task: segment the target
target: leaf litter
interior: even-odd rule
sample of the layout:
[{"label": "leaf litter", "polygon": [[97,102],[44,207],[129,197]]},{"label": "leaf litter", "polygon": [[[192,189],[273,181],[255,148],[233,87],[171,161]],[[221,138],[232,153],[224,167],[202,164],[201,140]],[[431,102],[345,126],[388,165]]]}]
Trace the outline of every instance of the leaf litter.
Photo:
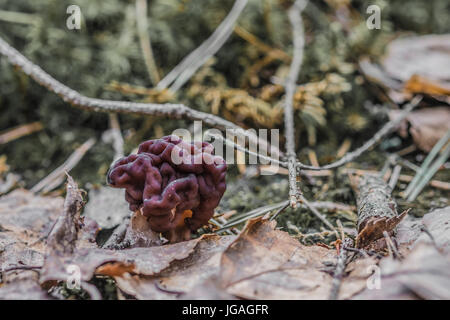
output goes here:
[{"label": "leaf litter", "polygon": [[[81,215],[84,204],[83,193],[68,175],[66,198],[38,196],[20,189],[0,198],[0,225],[2,282],[0,288],[0,298],[35,299],[45,299],[56,298],[51,294],[52,288],[66,282],[70,274],[66,266],[75,265],[80,268],[81,286],[93,299],[101,299],[101,292],[91,283],[93,278],[101,276],[113,278],[121,297],[131,297],[139,299],[184,299],[188,298],[223,299],[327,299],[330,293],[338,252],[332,247],[317,245],[305,246],[286,232],[276,228],[276,222],[259,217],[249,220],[238,236],[224,236],[205,234],[192,240],[179,243],[121,249],[103,249],[96,244],[95,237],[99,229],[97,222]],[[449,264],[450,208],[433,211],[422,219],[414,221],[408,217],[399,224],[396,239],[403,259],[351,252],[345,268],[339,293],[339,299],[388,298],[448,298]],[[381,268],[382,285],[392,289],[367,290],[367,282],[375,266]]]}]

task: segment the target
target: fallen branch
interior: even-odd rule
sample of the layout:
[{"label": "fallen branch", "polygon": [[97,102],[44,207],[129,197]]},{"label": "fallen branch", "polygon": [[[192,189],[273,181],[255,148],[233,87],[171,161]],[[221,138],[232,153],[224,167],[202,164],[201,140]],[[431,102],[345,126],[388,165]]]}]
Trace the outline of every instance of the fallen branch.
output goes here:
[{"label": "fallen branch", "polygon": [[[77,107],[97,112],[114,112],[129,113],[158,116],[164,116],[169,118],[182,119],[199,120],[207,125],[222,130],[230,129],[239,130],[244,136],[248,137],[250,141],[261,144],[261,140],[256,135],[246,131],[237,125],[220,117],[193,109],[181,104],[175,104],[167,103],[163,104],[145,103],[140,103],[124,101],[119,101],[91,98],[87,97],[68,87],[52,77],[38,66],[33,63],[6,42],[0,36],[0,54],[5,56],[11,64],[21,69],[24,73],[32,78],[38,83],[59,96],[65,101]],[[263,148],[269,145],[266,140]],[[281,154],[280,150],[276,150],[277,154]]]},{"label": "fallen branch", "polygon": [[405,211],[399,215],[397,212],[397,204],[391,196],[391,189],[379,175],[373,174],[366,174],[361,176],[356,176],[350,177],[352,186],[357,196],[358,218],[358,235],[356,241],[356,248],[365,248],[373,242],[383,237],[383,232],[391,233],[401,220],[405,217],[409,210]]},{"label": "fallen branch", "polygon": [[41,85],[58,95],[65,101],[75,106],[86,109],[98,112],[113,112],[132,113],[159,116],[164,116],[172,118],[185,118],[193,120],[201,120],[206,124],[221,130],[228,129],[240,129],[240,127],[226,120],[208,113],[201,112],[190,108],[182,104],[164,104],[142,103],[108,100],[91,98],[84,96],[55,79],[39,67],[30,61],[18,51],[12,47],[0,37],[0,54],[6,57],[11,64],[17,67]]}]

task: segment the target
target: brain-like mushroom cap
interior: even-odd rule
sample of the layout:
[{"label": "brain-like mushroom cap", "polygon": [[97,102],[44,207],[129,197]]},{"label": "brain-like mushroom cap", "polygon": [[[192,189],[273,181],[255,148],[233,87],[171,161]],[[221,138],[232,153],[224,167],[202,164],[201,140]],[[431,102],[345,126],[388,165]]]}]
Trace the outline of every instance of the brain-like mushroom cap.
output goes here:
[{"label": "brain-like mushroom cap", "polygon": [[109,170],[107,178],[109,184],[113,187],[126,189],[126,199],[132,211],[140,209],[143,215],[149,218],[149,223],[152,230],[158,232],[166,232],[173,229],[179,224],[185,210],[192,210],[192,217],[185,220],[187,226],[193,231],[206,224],[212,216],[224,193],[226,188],[225,176],[227,167],[222,157],[214,155],[213,147],[208,143],[188,143],[175,136],[167,136],[160,139],[146,141],[139,146],[138,153],[117,160]]}]

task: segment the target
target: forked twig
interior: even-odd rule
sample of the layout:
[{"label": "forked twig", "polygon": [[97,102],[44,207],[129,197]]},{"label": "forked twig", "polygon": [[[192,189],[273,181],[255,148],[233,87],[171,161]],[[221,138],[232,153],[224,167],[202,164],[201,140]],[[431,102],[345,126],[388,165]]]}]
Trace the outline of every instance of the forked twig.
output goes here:
[{"label": "forked twig", "polygon": [[217,116],[207,113],[195,110],[182,104],[174,104],[168,103],[164,104],[144,103],[140,103],[124,101],[119,101],[90,98],[83,95],[61,83],[29,60],[0,37],[0,54],[6,57],[9,62],[20,69],[27,75],[52,92],[60,96],[65,101],[75,106],[86,109],[98,112],[114,112],[131,113],[160,116],[164,116],[172,118],[185,118],[193,120],[201,120],[206,124],[221,130],[228,129],[241,129],[240,127],[231,122]]}]

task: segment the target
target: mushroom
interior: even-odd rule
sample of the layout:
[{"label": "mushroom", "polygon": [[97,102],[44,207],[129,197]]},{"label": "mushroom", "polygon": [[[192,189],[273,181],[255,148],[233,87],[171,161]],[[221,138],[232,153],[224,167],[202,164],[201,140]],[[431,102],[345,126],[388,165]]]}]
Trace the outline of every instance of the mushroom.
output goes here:
[{"label": "mushroom", "polygon": [[207,223],[212,216],[226,189],[225,179],[227,166],[223,158],[214,154],[214,149],[212,145],[206,142],[196,142],[188,143],[176,136],[166,136],[162,138],[147,141],[140,144],[137,154],[132,154],[116,161],[111,167],[107,175],[108,184],[113,187],[126,189],[125,198],[129,205],[130,210],[135,211],[135,215],[141,215],[146,219],[150,229],[163,234],[171,243],[190,239],[191,233]]}]

